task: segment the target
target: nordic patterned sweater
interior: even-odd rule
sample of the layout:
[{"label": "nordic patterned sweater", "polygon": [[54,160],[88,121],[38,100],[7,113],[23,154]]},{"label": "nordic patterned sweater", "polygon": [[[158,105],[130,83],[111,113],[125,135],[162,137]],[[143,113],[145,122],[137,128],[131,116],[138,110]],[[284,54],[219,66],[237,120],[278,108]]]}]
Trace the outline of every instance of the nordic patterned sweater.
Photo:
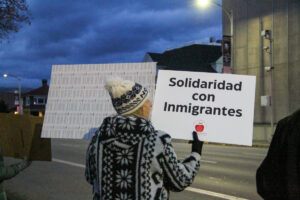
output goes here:
[{"label": "nordic patterned sweater", "polygon": [[169,198],[169,191],[181,191],[192,183],[200,167],[200,155],[194,152],[181,162],[178,160],[171,143],[171,137],[167,134],[163,132],[155,130],[150,121],[143,118],[138,118],[126,116],[115,116],[105,118],[101,126],[95,133],[88,148],[86,156],[86,166],[85,175],[88,182],[93,185],[93,200],[147,200],[164,200]]}]

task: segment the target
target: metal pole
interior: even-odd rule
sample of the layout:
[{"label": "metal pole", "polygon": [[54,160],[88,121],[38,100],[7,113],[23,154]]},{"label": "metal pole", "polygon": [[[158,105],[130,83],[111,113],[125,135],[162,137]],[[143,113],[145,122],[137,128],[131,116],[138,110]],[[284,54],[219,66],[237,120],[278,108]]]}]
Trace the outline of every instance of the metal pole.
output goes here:
[{"label": "metal pole", "polygon": [[18,100],[19,104],[18,102],[19,106],[19,110],[18,114],[23,114],[23,110],[22,105],[23,107],[23,102],[21,96],[21,79],[19,77],[9,74],[5,74],[3,75],[6,79],[6,77],[10,77],[14,78],[18,80],[18,87],[19,85],[18,93],[19,101]]},{"label": "metal pole", "polygon": [[[222,7],[224,6],[216,2],[212,1],[212,3],[222,8],[224,11],[227,15],[228,15],[229,19],[232,14],[232,12],[224,7]],[[230,18],[230,20],[231,20],[231,19]]]},{"label": "metal pole", "polygon": [[23,102],[21,98],[21,80],[22,79],[18,78],[19,86],[19,114],[23,114],[23,108],[22,110],[23,103],[21,102]]},{"label": "metal pole", "polygon": [[231,73],[234,73],[234,62],[233,64],[234,60],[234,43],[233,39],[234,41],[234,37],[233,22],[233,14],[231,11],[230,20],[231,26],[230,24],[231,30],[230,29],[231,35],[231,53],[230,51],[231,56],[231,60],[230,65],[231,69]]},{"label": "metal pole", "polygon": [[270,50],[269,54],[270,62],[270,93],[271,109],[271,134],[273,134],[274,124],[273,107],[274,109],[273,94],[273,68],[274,70],[273,66],[272,51],[273,51],[272,44],[273,40],[271,34],[269,37],[270,47],[269,45]]},{"label": "metal pole", "polygon": [[233,11],[231,10],[229,10],[224,7],[220,4],[216,2],[212,1],[212,3],[222,8],[222,9],[228,17],[230,21],[230,26],[231,42],[231,60],[230,62],[231,72],[234,73],[234,67],[233,63],[234,57],[234,49],[233,45],[234,45],[233,39],[234,41],[234,37],[233,20]]}]

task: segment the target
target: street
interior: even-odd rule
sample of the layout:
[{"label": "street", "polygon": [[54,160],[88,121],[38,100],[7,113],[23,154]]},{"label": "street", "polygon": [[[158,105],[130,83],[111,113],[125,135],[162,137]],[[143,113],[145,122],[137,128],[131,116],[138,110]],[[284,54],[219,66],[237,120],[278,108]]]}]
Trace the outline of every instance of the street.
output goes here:
[{"label": "street", "polygon": [[[199,199],[204,200],[234,199],[239,200],[246,199],[257,200],[261,199],[256,192],[255,174],[257,169],[267,152],[267,148],[258,148],[212,145],[204,145],[200,170],[192,185],[184,191],[179,193],[171,193],[170,200],[179,200],[183,199],[188,200]],[[52,148],[53,162],[40,162],[36,161],[27,169],[16,177],[5,182],[5,187],[8,192],[13,194],[21,199],[40,200],[73,200],[92,199],[92,187],[85,180],[84,174],[85,154],[89,141],[80,140],[52,139]],[[176,152],[179,159],[181,159],[190,152],[191,146],[185,143],[173,143]],[[16,162],[17,160],[9,158],[5,158],[6,165]]]}]

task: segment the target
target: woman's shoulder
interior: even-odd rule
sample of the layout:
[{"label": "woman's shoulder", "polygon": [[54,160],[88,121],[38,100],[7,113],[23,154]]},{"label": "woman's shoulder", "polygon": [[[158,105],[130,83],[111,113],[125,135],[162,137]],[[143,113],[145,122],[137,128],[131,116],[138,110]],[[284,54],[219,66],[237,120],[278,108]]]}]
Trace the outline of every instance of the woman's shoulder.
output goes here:
[{"label": "woman's shoulder", "polygon": [[160,142],[161,141],[164,146],[166,143],[170,143],[172,139],[170,135],[167,133],[163,131],[159,130],[158,131],[157,129],[156,134],[158,138]]},{"label": "woman's shoulder", "polygon": [[156,130],[156,133],[158,137],[167,137],[171,138],[171,136],[167,133],[161,130]]}]

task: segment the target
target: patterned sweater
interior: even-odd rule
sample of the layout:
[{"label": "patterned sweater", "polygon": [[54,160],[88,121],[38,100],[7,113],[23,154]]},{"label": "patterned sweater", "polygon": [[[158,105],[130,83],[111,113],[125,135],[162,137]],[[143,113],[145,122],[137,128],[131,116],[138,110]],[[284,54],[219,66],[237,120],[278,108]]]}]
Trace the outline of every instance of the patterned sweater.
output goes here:
[{"label": "patterned sweater", "polygon": [[165,133],[154,129],[150,121],[143,118],[139,118],[124,116],[106,117],[102,124],[93,137],[87,151],[86,158],[86,166],[85,175],[88,182],[93,185],[93,192],[94,200],[129,200],[133,199],[138,200],[151,200],[149,199],[161,200],[168,199],[169,195],[169,191],[181,191],[192,183],[200,167],[200,155],[194,152],[181,162],[178,160],[171,143],[171,137]]},{"label": "patterned sweater", "polygon": [[17,175],[20,171],[20,169],[16,166],[19,164],[13,164],[9,166],[5,167],[4,164],[3,154],[1,146],[0,147],[0,200],[7,200],[7,198],[3,183],[6,180],[12,178]]}]

